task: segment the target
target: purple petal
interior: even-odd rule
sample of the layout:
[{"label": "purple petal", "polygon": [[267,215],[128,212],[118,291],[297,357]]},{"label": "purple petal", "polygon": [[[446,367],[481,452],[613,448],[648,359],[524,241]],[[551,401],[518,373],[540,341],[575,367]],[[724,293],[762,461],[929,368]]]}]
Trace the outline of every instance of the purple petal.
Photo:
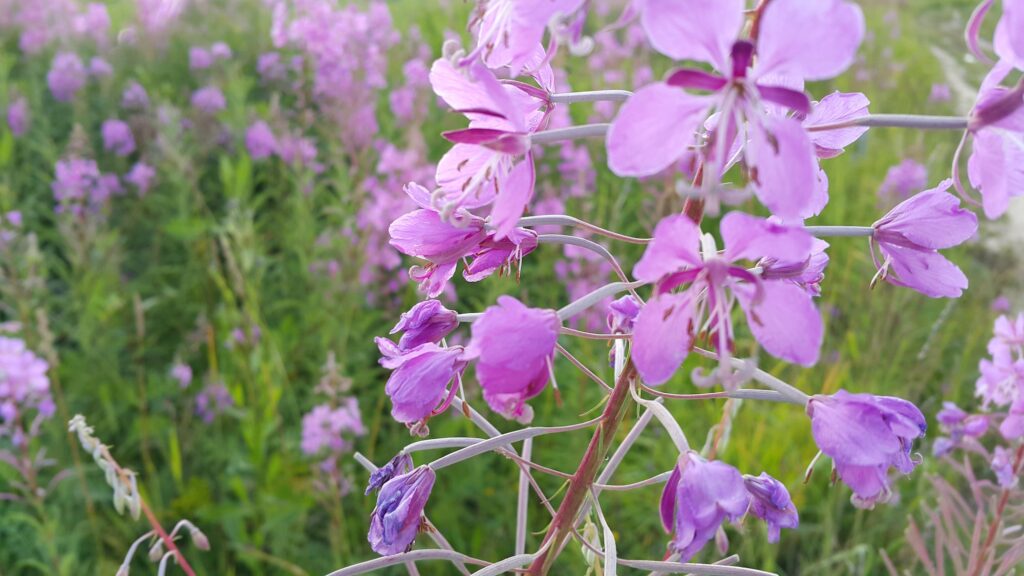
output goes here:
[{"label": "purple petal", "polygon": [[736,39],[744,22],[744,0],[641,0],[637,2],[642,26],[655,49],[676,60],[696,60],[711,63],[721,73],[727,73],[730,48]]},{"label": "purple petal", "polygon": [[930,297],[936,298],[943,297],[954,298],[962,296],[962,291],[968,287],[968,279],[958,267],[937,252],[921,250],[894,245],[882,244],[881,251],[892,260],[892,268],[897,278],[893,278],[891,273],[885,279],[891,283],[910,288]]},{"label": "purple petal", "polygon": [[978,229],[977,217],[971,212],[960,207],[960,199],[946,191],[952,186],[952,180],[945,180],[935,188],[915,195],[899,204],[882,219],[875,223],[876,239],[883,243],[890,234],[897,244],[905,240],[916,246],[929,249],[941,249],[953,247],[973,237]]},{"label": "purple petal", "polygon": [[711,73],[699,69],[685,68],[674,71],[666,80],[665,83],[673,87],[688,89],[714,91],[719,91],[728,83],[727,79],[719,75]]},{"label": "purple petal", "polygon": [[634,328],[632,353],[634,362],[641,377],[650,385],[659,385],[668,380],[680,366],[687,355],[692,342],[691,332],[692,304],[688,293],[659,295],[649,301],[639,313]]},{"label": "purple petal", "polygon": [[755,338],[767,352],[778,358],[805,366],[812,366],[817,363],[823,338],[823,324],[819,313],[814,305],[812,296],[795,284],[784,281],[767,281],[762,283],[762,298],[757,304],[753,304],[753,291],[736,290],[736,295],[747,316],[748,324]]},{"label": "purple petal", "polygon": [[785,220],[809,217],[813,215],[814,200],[819,188],[818,170],[814,149],[803,127],[798,120],[791,118],[762,117],[760,122],[751,122],[751,136],[747,152],[747,162],[755,172],[755,193],[764,205],[776,216]]},{"label": "purple petal", "polygon": [[721,221],[721,232],[725,246],[725,259],[731,262],[744,259],[753,260],[768,257],[787,262],[796,262],[805,260],[810,256],[814,243],[813,237],[801,226],[787,226],[776,223],[741,212],[734,211],[727,214]]},{"label": "purple petal", "polygon": [[660,501],[660,516],[664,529],[668,532],[672,531],[673,522],[675,511],[676,493],[681,474],[679,464],[673,468],[672,473],[663,489],[662,495]]},{"label": "purple petal", "polygon": [[766,8],[761,22],[760,35],[758,39],[758,60],[754,70],[758,77],[768,73],[794,74],[808,80],[823,80],[837,76],[852,64],[865,32],[864,18],[861,9],[856,4],[842,0],[773,0]]},{"label": "purple petal", "polygon": [[971,184],[981,191],[984,211],[988,218],[995,219],[1003,215],[1009,207],[1010,198],[1024,193],[1024,141],[1019,134],[1014,135],[995,127],[985,127],[975,134],[972,152],[968,162],[968,174]]},{"label": "purple petal", "polygon": [[[803,124],[807,128],[816,126],[829,125],[864,117],[869,114],[868,107],[870,103],[867,97],[860,93],[848,93],[834,92],[815,104]],[[818,157],[829,158],[839,155],[842,151],[868,131],[868,127],[851,127],[839,129],[816,131],[808,131],[809,136],[816,149]]]},{"label": "purple petal", "polygon": [[699,252],[700,236],[700,228],[686,215],[673,215],[662,219],[656,227],[652,241],[647,247],[642,257],[634,267],[633,274],[636,279],[653,283],[671,274],[692,267],[699,266],[703,263]]},{"label": "purple petal", "polygon": [[800,114],[808,114],[811,109],[811,103],[809,98],[804,92],[793,90],[783,87],[758,84],[757,87],[761,97],[764,100]]},{"label": "purple petal", "polygon": [[535,174],[533,157],[529,155],[513,168],[508,177],[504,182],[504,187],[499,192],[492,209],[491,216],[492,224],[495,228],[494,236],[496,240],[502,240],[516,227],[534,193]]}]

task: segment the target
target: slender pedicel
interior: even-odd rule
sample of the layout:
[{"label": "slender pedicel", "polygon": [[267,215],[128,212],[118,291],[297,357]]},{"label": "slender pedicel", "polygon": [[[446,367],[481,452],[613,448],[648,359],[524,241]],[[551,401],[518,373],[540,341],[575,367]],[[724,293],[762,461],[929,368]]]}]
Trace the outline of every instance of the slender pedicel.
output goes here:
[{"label": "slender pedicel", "polygon": [[822,238],[829,237],[868,237],[873,235],[874,231],[874,227],[856,226],[808,226],[803,228],[809,233],[816,237]]},{"label": "slender pedicel", "polygon": [[[790,399],[792,402],[801,405],[806,405],[810,397],[795,387],[758,368],[754,367],[751,372],[754,380],[776,391]],[[738,358],[730,358],[731,362],[733,366],[739,369],[750,369],[749,362]],[[694,351],[702,356],[711,359],[720,359],[716,353],[696,347],[694,347]]]},{"label": "slender pedicel", "polygon": [[436,471],[481,454],[512,443],[539,436],[580,430],[592,427],[600,422],[601,418],[599,417],[588,421],[572,425],[557,427],[531,427],[500,435],[477,443],[447,455],[428,464],[432,469]]},{"label": "slender pedicel", "polygon": [[826,131],[854,127],[877,127],[910,128],[925,130],[964,130],[968,128],[969,119],[965,117],[900,114],[874,114],[836,123],[805,127],[808,132]]},{"label": "slender pedicel", "polygon": [[777,576],[776,573],[769,572],[748,568],[732,566],[725,566],[710,564],[699,564],[672,562],[650,561],[619,559],[620,565],[643,570],[654,570],[669,574],[691,574],[695,576]]},{"label": "slender pedicel", "polygon": [[[574,236],[555,234],[543,234],[538,236],[538,243],[543,244],[574,245],[586,249],[599,255],[607,261],[612,266],[613,270],[622,282],[628,282],[629,280],[621,266],[615,257],[605,247],[590,240]],[[633,296],[643,301],[634,291]]]},{"label": "slender pedicel", "polygon": [[690,449],[688,441],[684,433],[675,419],[667,409],[662,404],[652,401],[643,399],[637,391],[636,386],[630,386],[630,392],[634,400],[640,405],[652,412],[666,430],[680,454],[684,454]]},{"label": "slender pedicel", "polygon": [[[525,469],[521,469],[519,480],[517,500],[515,555],[521,555],[525,553],[528,514],[529,494],[529,488],[528,474]],[[523,442],[522,453],[522,459],[530,462],[532,454],[532,439],[528,439]]]},{"label": "slender pedicel", "polygon": [[575,139],[594,137],[604,137],[609,130],[610,124],[601,123],[599,124],[589,124],[549,130],[538,132],[530,135],[530,142],[533,144],[546,144]]},{"label": "slender pedicel", "polygon": [[606,285],[597,289],[562,308],[558,312],[559,318],[564,322],[602,301],[606,298],[624,291],[633,291],[637,288],[644,286],[645,282],[639,282],[627,283],[619,282]]},{"label": "slender pedicel", "polygon": [[352,576],[374,572],[390,566],[399,565],[410,562],[433,560],[444,560],[454,563],[472,564],[482,566],[488,566],[488,562],[450,550],[423,549],[378,558],[357,564],[330,573],[326,576]]},{"label": "slender pedicel", "polygon": [[610,238],[630,243],[639,244],[647,244],[651,242],[652,238],[639,238],[626,235],[602,228],[598,226],[571,216],[558,214],[560,215],[543,215],[524,217],[518,222],[518,226],[523,227],[550,226],[568,226],[582,228],[600,235]]},{"label": "slender pedicel", "polygon": [[613,491],[627,491],[665,483],[671,475],[673,471],[667,471],[647,479],[630,484],[616,485],[610,485],[600,484],[595,482],[594,486],[599,489]]},{"label": "slender pedicel", "polygon": [[[669,399],[688,400],[698,400],[722,398],[723,399],[739,399],[760,400],[784,403],[797,403],[796,400],[780,393],[774,390],[740,389],[729,391],[692,394],[676,394],[664,392],[642,385],[643,390],[653,395]],[[804,405],[801,401],[800,405]]]},{"label": "slender pedicel", "polygon": [[632,94],[632,92],[623,90],[599,90],[595,91],[587,91],[552,94],[550,97],[551,103],[567,103],[609,101],[620,102],[627,100]]}]

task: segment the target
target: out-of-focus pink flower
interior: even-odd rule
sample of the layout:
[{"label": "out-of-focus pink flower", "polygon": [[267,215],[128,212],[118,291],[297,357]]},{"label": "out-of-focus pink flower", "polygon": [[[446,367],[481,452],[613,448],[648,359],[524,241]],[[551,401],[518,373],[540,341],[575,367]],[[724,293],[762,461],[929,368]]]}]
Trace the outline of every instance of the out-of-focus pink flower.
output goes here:
[{"label": "out-of-focus pink flower", "polygon": [[178,382],[180,388],[187,388],[193,379],[193,373],[192,369],[189,365],[182,362],[177,362],[170,368],[170,376]]},{"label": "out-of-focus pink flower", "polygon": [[997,482],[1002,488],[1007,489],[1015,487],[1019,482],[1019,477],[1015,469],[1015,455],[1013,449],[1008,449],[1002,446],[995,446],[991,463],[991,467],[997,478]]},{"label": "out-of-focus pink flower", "polygon": [[545,30],[557,14],[566,17],[583,6],[585,0],[490,0],[483,4],[483,12],[478,16],[479,22],[476,34],[477,47],[466,60],[480,56],[489,68],[495,69],[509,67],[512,76],[517,76],[522,69],[543,59],[544,50],[541,43]]},{"label": "out-of-focus pink flower", "polygon": [[348,452],[352,449],[352,439],[366,434],[366,430],[361,418],[357,399],[352,397],[341,398],[336,408],[326,404],[316,406],[309,412],[303,416],[301,448],[306,455],[313,456],[320,454],[326,450],[333,455],[339,455]]},{"label": "out-of-focus pink flower", "polygon": [[191,105],[203,114],[212,115],[225,109],[226,105],[226,101],[224,96],[220,89],[214,86],[207,86],[197,90],[192,94],[191,101]]},{"label": "out-of-focus pink flower", "polygon": [[214,383],[206,386],[196,397],[196,414],[207,424],[211,424],[219,416],[225,412],[234,405],[234,400],[227,388],[222,384],[218,383]]},{"label": "out-of-focus pink flower", "polygon": [[119,156],[126,156],[132,153],[135,149],[135,141],[130,126],[125,122],[118,119],[107,119],[103,124],[101,128],[101,132],[105,150],[112,152]]},{"label": "out-of-focus pink flower", "polygon": [[8,106],[7,113],[7,122],[12,134],[16,137],[21,137],[27,132],[30,124],[30,112],[27,100],[23,97],[18,97]]},{"label": "out-of-focus pink flower", "polygon": [[112,76],[114,72],[113,67],[105,59],[98,57],[94,57],[90,59],[89,66],[89,75],[98,78],[104,78]]},{"label": "out-of-focus pink flower", "polygon": [[908,158],[894,166],[890,167],[878,191],[878,196],[885,201],[903,201],[917,191],[923,190],[928,183],[928,168],[914,159]]},{"label": "out-of-focus pink flower", "polygon": [[265,121],[259,120],[250,125],[246,132],[245,139],[246,147],[251,157],[255,160],[262,160],[271,157],[277,150],[277,140],[273,132],[269,126]]},{"label": "out-of-focus pink flower", "polygon": [[145,163],[140,161],[133,165],[124,178],[125,182],[135,187],[136,191],[139,196],[143,196],[148,192],[152,185],[156,175],[156,170],[152,167]]},{"label": "out-of-focus pink flower", "polygon": [[210,56],[215,60],[226,60],[232,58],[232,49],[224,42],[216,42],[210,47],[209,52]]},{"label": "out-of-focus pink flower", "polygon": [[191,70],[204,70],[209,68],[213,64],[214,58],[206,47],[191,47],[189,51],[189,65]]},{"label": "out-of-focus pink flower", "polygon": [[47,82],[53,96],[57,101],[64,102],[71,101],[87,81],[87,71],[80,57],[72,52],[61,52],[56,54],[52,62],[51,67],[47,75]]},{"label": "out-of-focus pink flower", "polygon": [[144,87],[136,81],[131,81],[122,94],[122,107],[129,110],[146,110],[149,106],[149,97]]},{"label": "out-of-focus pink flower", "polygon": [[51,417],[56,410],[51,396],[47,362],[30,351],[22,340],[0,335],[0,437],[7,436],[15,446],[20,446],[33,434],[39,423]]},{"label": "out-of-focus pink flower", "polygon": [[944,103],[950,101],[952,98],[952,93],[949,85],[944,83],[936,83],[932,85],[929,97],[929,102],[936,103]]}]

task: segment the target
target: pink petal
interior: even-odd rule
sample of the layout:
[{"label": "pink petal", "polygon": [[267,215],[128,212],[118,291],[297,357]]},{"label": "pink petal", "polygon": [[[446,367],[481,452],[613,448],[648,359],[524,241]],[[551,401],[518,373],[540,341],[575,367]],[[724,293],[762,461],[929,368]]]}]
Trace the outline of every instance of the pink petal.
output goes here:
[{"label": "pink petal", "polygon": [[685,153],[688,147],[695,143],[695,135],[710,105],[710,97],[691,95],[680,89],[671,87],[663,83],[655,83],[640,89],[624,103],[609,130],[606,138],[609,168],[617,175],[641,177],[655,174],[669,167]]},{"label": "pink petal", "polygon": [[808,258],[814,246],[814,238],[800,226],[788,226],[776,223],[741,212],[734,211],[729,213],[721,220],[721,232],[725,246],[725,257],[729,262],[744,259],[755,260],[765,257],[771,257],[784,262],[798,262]]},{"label": "pink petal", "polygon": [[865,32],[864,18],[861,9],[856,4],[842,0],[772,0],[767,6],[762,19],[757,49],[759,58],[755,67],[756,78],[768,73],[784,73],[797,75],[807,80],[822,80],[837,76],[852,64]]},{"label": "pink petal", "polygon": [[990,219],[995,219],[1003,215],[1008,208],[1011,197],[1024,194],[1024,138],[1019,134],[1012,134],[996,127],[987,127],[982,129],[975,135],[972,152],[968,164],[968,173],[971,184],[981,191],[985,215]]},{"label": "pink petal", "polygon": [[[839,123],[867,116],[869,114],[868,107],[870,103],[867,97],[860,93],[849,93],[833,92],[814,105],[809,116],[802,122],[805,128]],[[852,127],[839,129],[818,131],[808,131],[809,136],[817,151],[818,157],[829,158],[839,155],[847,147],[869,130],[865,127]]]},{"label": "pink petal", "polygon": [[495,227],[495,240],[503,240],[516,226],[534,193],[535,175],[533,156],[529,156],[514,167],[505,181],[503,187],[499,192],[492,209],[491,215],[492,223]]},{"label": "pink petal", "polygon": [[814,305],[812,296],[795,284],[783,280],[762,282],[763,298],[755,304],[752,300],[754,289],[736,291],[737,298],[746,315],[751,332],[764,349],[775,357],[806,366],[812,366],[818,361],[824,330],[820,314]]},{"label": "pink petal", "polygon": [[813,216],[814,199],[819,187],[816,157],[811,142],[799,121],[792,118],[765,117],[750,123],[751,138],[747,149],[747,163],[756,172],[755,183],[755,193],[761,201],[774,215],[786,220]]},{"label": "pink petal", "polygon": [[[466,187],[472,185],[477,188],[461,204],[464,208],[471,209],[490,204],[494,199],[496,192],[494,185],[494,179],[505,175],[510,165],[511,157],[482,146],[466,144],[455,144],[441,159],[437,166],[435,178],[439,188],[444,191],[447,200],[453,200],[462,196]],[[486,180],[487,170],[491,170],[491,178]],[[502,158],[507,157],[507,162]]]},{"label": "pink petal", "polygon": [[641,281],[653,283],[673,273],[702,264],[699,248],[700,240],[700,228],[686,215],[672,215],[661,220],[655,228],[653,240],[647,247],[642,257],[635,266],[633,272],[634,277]]},{"label": "pink petal", "polygon": [[720,72],[724,74],[729,72],[728,64],[730,49],[737,37],[744,22],[744,0],[640,0],[636,2],[640,13],[641,23],[653,47],[660,52],[677,60],[695,60],[711,63]]},{"label": "pink petal", "polygon": [[[900,246],[882,244],[881,249],[884,254],[892,258],[892,269],[887,279],[891,283],[907,287],[933,298],[945,297],[952,298],[960,297],[963,290],[968,287],[968,279],[958,267],[938,252],[917,250]],[[897,278],[891,277],[894,271]]]},{"label": "pink petal", "polygon": [[1019,1],[1004,1],[1004,14],[997,25],[994,38],[994,50],[1001,60],[1011,63],[1016,68],[1024,68],[1024,29],[1020,28],[1024,25],[1024,8]]},{"label": "pink petal", "polygon": [[919,193],[898,205],[884,218],[875,224],[884,238],[885,234],[896,234],[923,248],[933,249],[943,249],[958,245],[974,236],[978,228],[977,217],[971,212],[961,207],[961,199],[945,191],[952,187],[952,181],[947,179],[934,189]]},{"label": "pink petal", "polygon": [[649,301],[641,310],[636,320],[633,337],[632,354],[633,360],[640,375],[649,385],[659,385],[668,380],[680,366],[687,355],[692,342],[690,332],[692,317],[692,302],[687,293],[659,295]]}]

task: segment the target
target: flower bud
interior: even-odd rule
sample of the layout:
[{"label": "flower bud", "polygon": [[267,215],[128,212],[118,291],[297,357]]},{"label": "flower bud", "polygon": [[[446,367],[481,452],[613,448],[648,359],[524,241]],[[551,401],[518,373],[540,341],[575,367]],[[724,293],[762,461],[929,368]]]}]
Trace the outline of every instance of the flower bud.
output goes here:
[{"label": "flower bud", "polygon": [[384,484],[378,495],[376,506],[371,516],[368,537],[372,549],[380,555],[392,555],[407,551],[413,543],[420,528],[422,513],[435,481],[435,472],[427,466],[422,466],[409,473],[393,478]]}]

